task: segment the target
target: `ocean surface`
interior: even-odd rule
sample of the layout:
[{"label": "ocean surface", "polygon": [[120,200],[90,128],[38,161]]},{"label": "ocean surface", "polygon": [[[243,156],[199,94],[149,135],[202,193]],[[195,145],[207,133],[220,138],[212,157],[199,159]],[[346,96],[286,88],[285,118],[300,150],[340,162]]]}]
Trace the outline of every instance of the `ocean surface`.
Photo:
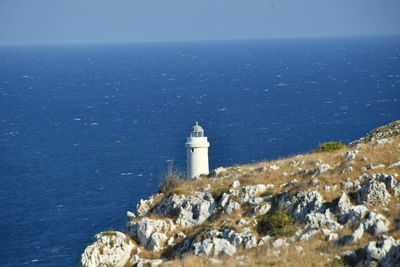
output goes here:
[{"label": "ocean surface", "polygon": [[169,161],[173,160],[175,167],[185,169],[185,140],[196,120],[203,127],[211,145],[209,152],[211,168],[271,159],[310,151],[322,142],[334,140],[348,142],[364,135],[371,129],[400,118],[400,36],[378,37],[202,42],[90,45],[0,47],[0,266],[75,266],[95,233],[105,230],[123,228],[126,211],[135,209],[137,201],[155,192]]}]

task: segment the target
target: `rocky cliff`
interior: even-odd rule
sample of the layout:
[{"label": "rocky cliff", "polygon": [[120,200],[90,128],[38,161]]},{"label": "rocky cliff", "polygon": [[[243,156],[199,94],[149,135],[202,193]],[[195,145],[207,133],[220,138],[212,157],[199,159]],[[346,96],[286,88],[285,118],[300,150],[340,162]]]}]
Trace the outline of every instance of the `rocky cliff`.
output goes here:
[{"label": "rocky cliff", "polygon": [[80,266],[271,266],[400,266],[400,184],[398,174],[400,170],[400,120],[376,129],[364,137],[351,143],[349,147],[330,152],[310,153],[268,162],[215,169],[210,176],[180,183],[168,192],[156,194],[138,203],[135,212],[127,211],[127,223],[123,232],[115,231],[102,232],[96,235],[92,244],[86,248],[81,258]]}]

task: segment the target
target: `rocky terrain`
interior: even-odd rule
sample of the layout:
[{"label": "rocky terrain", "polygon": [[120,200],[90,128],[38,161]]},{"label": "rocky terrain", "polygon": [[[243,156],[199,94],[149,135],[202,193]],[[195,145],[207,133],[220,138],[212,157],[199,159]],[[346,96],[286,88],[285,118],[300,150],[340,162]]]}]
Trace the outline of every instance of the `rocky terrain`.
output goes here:
[{"label": "rocky terrain", "polygon": [[329,152],[315,152],[267,162],[216,169],[209,176],[190,181],[181,182],[169,190],[154,195],[138,203],[134,212],[128,211],[126,227],[123,232],[109,231],[97,234],[92,244],[87,247],[81,257],[80,266],[279,266],[400,266],[400,156],[400,120],[371,131],[367,136],[351,143],[349,147]]}]

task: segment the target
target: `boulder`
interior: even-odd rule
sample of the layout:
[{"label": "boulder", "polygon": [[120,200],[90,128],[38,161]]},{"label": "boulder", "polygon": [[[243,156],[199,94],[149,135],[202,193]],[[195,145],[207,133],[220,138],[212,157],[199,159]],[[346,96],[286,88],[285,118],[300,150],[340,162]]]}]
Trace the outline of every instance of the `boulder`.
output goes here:
[{"label": "boulder", "polygon": [[368,208],[362,205],[355,205],[353,206],[348,198],[346,193],[343,192],[338,202],[339,218],[339,222],[345,224],[345,223],[349,223],[349,224],[362,221],[365,217],[368,212]]},{"label": "boulder", "polygon": [[147,250],[148,249],[152,251],[158,251],[162,249],[164,245],[164,244],[168,238],[164,233],[156,232],[150,236],[147,246]]},{"label": "boulder", "polygon": [[107,231],[96,234],[94,242],[86,248],[81,257],[80,266],[85,267],[110,266],[124,266],[130,259],[132,251],[136,246],[133,241],[124,234],[120,232],[114,231]]},{"label": "boulder", "polygon": [[151,219],[144,217],[139,220],[128,222],[126,230],[133,239],[141,245],[147,249],[152,250],[157,250],[161,249],[161,245],[167,240],[165,233],[172,231],[176,228],[173,222],[169,219],[165,220],[157,219]]},{"label": "boulder", "polygon": [[265,185],[263,184],[257,184],[259,185],[247,186],[242,188],[242,194],[240,199],[241,203],[245,203],[249,202],[251,198],[258,194],[265,192],[267,189]]},{"label": "boulder", "polygon": [[331,209],[326,209],[325,212],[312,212],[306,215],[305,222],[306,220],[306,227],[309,229],[320,229],[324,226],[326,226],[330,229],[337,230],[337,229],[341,229],[342,227],[339,223],[335,221],[335,217],[333,213],[329,210]]},{"label": "boulder", "polygon": [[382,215],[371,211],[365,221],[365,225],[366,231],[374,235],[380,235],[388,231],[389,221]]},{"label": "boulder", "polygon": [[382,182],[386,185],[386,189],[390,190],[395,196],[400,195],[400,183],[391,175],[389,175],[382,173],[378,174],[374,174],[372,175],[372,179],[374,179],[380,182]]},{"label": "boulder", "polygon": [[323,198],[317,191],[313,190],[309,191],[300,191],[295,195],[289,198],[288,192],[285,192],[276,198],[278,206],[282,206],[292,214],[292,216],[298,221],[303,223],[306,219],[306,215],[312,212],[318,212],[322,211]]},{"label": "boulder", "polygon": [[389,203],[390,199],[390,195],[386,188],[385,184],[376,180],[377,179],[371,179],[371,180],[364,184],[357,192],[357,201],[361,204],[363,204],[369,206],[379,205],[380,206],[384,206]]},{"label": "boulder", "polygon": [[399,266],[400,262],[400,240],[396,240],[391,237],[383,236],[383,239],[380,241],[370,241],[364,249],[365,258],[360,262],[359,266],[376,266],[379,264],[383,267],[395,266]]},{"label": "boulder", "polygon": [[167,216],[172,216],[176,217],[176,223],[184,227],[192,227],[200,224],[204,222],[213,215],[215,214],[216,210],[217,204],[210,193],[197,192],[195,196],[173,195],[169,197],[164,199],[159,203],[155,207],[153,212],[160,215]]},{"label": "boulder", "polygon": [[236,247],[231,244],[227,240],[219,238],[212,238],[210,239],[206,239],[202,241],[198,242],[196,242],[192,245],[193,247],[193,254],[197,256],[212,256],[216,257],[217,256],[233,256],[236,252],[237,251]]},{"label": "boulder", "polygon": [[362,238],[362,237],[364,234],[365,228],[364,224],[360,223],[358,227],[353,231],[353,233],[342,237],[335,243],[338,245],[343,245],[347,246],[352,245]]},{"label": "boulder", "polygon": [[361,151],[358,150],[351,150],[353,151],[349,151],[345,153],[345,158],[350,161],[354,161],[356,159],[356,155]]}]

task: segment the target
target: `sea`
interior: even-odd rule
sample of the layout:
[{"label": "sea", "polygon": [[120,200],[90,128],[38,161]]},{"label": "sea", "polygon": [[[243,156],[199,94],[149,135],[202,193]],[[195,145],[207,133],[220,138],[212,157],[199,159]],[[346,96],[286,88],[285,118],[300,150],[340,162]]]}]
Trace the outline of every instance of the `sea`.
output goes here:
[{"label": "sea", "polygon": [[339,141],[347,143],[363,136],[372,129],[400,118],[400,36],[216,41],[149,43],[29,46],[0,46],[0,266],[76,266],[84,249],[98,232],[111,229],[124,230],[126,211],[134,211],[137,202],[155,192],[170,163],[177,169],[185,170],[186,162],[185,142],[191,128],[198,120],[210,142],[209,154],[210,168],[263,161],[312,151],[318,144],[328,141]]}]

